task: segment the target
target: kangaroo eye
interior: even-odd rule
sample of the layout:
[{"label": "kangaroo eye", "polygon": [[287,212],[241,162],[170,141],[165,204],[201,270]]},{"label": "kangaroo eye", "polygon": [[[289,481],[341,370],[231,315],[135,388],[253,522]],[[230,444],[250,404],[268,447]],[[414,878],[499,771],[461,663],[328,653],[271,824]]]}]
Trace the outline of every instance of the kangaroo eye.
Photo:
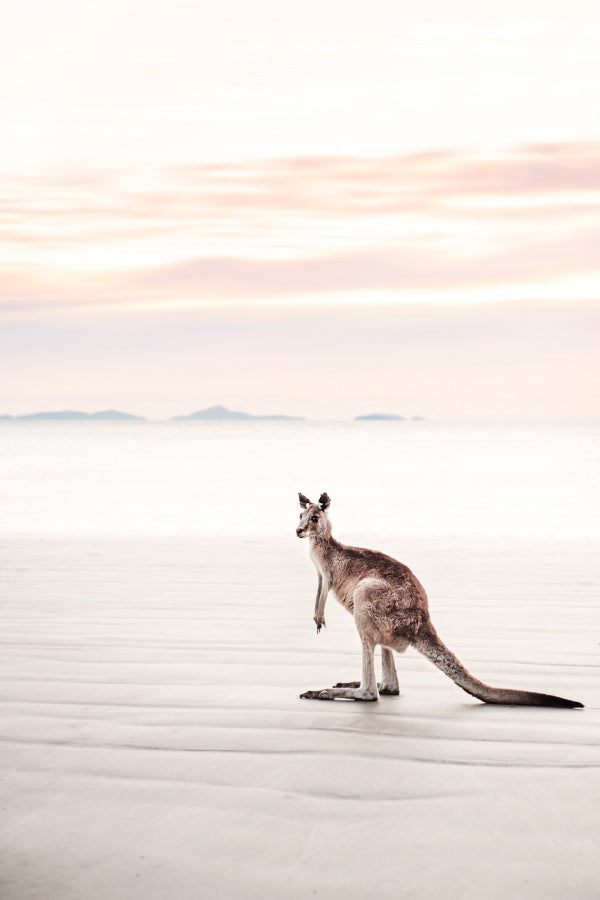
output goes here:
[{"label": "kangaroo eye", "polygon": [[311,519],[312,522],[318,522],[318,517],[316,516],[312,516]]}]

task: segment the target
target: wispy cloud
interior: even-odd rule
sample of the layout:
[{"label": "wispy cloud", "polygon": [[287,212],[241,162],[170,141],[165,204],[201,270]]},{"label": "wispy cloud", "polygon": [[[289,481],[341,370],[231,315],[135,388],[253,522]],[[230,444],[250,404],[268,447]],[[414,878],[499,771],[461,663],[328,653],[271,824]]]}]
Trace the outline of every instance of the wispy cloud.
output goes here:
[{"label": "wispy cloud", "polygon": [[229,258],[202,258],[130,275],[132,286],[158,290],[167,289],[189,292],[206,291],[212,295],[224,297],[251,296],[255,297],[331,291],[451,288],[496,282],[506,283],[564,275],[576,271],[596,271],[599,263],[594,254],[600,244],[600,230],[570,242],[538,243],[487,256],[463,258],[441,258],[433,252],[422,250],[418,252],[392,248],[379,251],[327,256],[311,259],[276,261],[257,261]]},{"label": "wispy cloud", "polygon": [[496,155],[456,150],[427,152],[383,157],[314,156],[177,167],[156,172],[68,170],[60,169],[18,179],[14,177],[2,187],[6,202],[1,216],[4,223],[35,213],[38,222],[82,222],[92,218],[138,220],[158,217],[175,218],[192,215],[197,219],[211,218],[220,212],[237,216],[248,211],[271,212],[282,211],[321,217],[387,215],[418,209],[438,209],[472,194],[514,196],[600,191],[600,141],[568,144],[542,144],[519,147]]},{"label": "wispy cloud", "polygon": [[[358,290],[442,290],[489,284],[550,283],[553,279],[599,272],[600,142],[525,145],[497,155],[451,150],[382,157],[315,156],[178,167],[157,171],[57,170],[5,183],[1,226],[7,263],[0,271],[0,284],[5,304],[123,303],[183,297],[208,301],[222,298],[253,299]],[[531,238],[531,224],[536,224],[536,239]]]}]

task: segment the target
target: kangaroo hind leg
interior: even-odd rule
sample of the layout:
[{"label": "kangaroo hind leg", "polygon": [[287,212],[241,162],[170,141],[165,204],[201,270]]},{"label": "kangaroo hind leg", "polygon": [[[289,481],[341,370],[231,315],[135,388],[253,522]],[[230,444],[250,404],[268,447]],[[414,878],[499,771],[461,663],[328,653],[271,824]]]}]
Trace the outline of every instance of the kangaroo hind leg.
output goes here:
[{"label": "kangaroo hind leg", "polygon": [[299,696],[303,699],[333,700],[340,699],[346,699],[360,701],[377,701],[379,696],[375,674],[374,657],[374,644],[368,640],[363,638],[362,643],[362,678],[360,683],[351,683],[321,690],[308,690]]},{"label": "kangaroo hind leg", "polygon": [[392,650],[388,647],[382,645],[382,680],[379,689],[381,695],[399,695],[399,684]]},{"label": "kangaroo hind leg", "polygon": [[[399,685],[392,651],[389,647],[382,646],[382,681],[378,683],[379,695],[399,695]],[[354,681],[352,682],[340,682],[335,685],[336,688],[358,688],[360,685],[360,681]],[[400,653],[405,648],[403,647],[398,649]]]}]

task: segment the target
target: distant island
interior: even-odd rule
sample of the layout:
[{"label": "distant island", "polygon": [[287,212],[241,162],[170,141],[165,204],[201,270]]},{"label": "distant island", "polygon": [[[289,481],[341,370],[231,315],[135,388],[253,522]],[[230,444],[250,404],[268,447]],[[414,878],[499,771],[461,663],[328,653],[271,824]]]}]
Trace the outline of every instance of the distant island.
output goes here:
[{"label": "distant island", "polygon": [[355,421],[368,420],[400,420],[404,421],[405,417],[393,414],[375,413],[369,414],[355,417]]},{"label": "distant island", "polygon": [[230,410],[220,404],[212,407],[186,415],[182,415],[173,417],[173,421],[180,420],[285,420],[303,420],[303,417],[290,416],[286,415],[264,415],[258,416],[243,412]]},{"label": "distant island", "polygon": [[[66,409],[68,410],[42,411],[18,415],[0,414],[0,421],[20,421],[25,420],[56,421],[147,421],[146,417],[127,413],[112,409],[102,410],[90,413],[82,411]],[[180,415],[172,417],[170,421],[306,421],[305,417],[281,414],[261,415],[255,415],[241,411],[231,410],[222,405],[216,405],[205,409],[193,412],[187,415]],[[408,417],[387,413],[372,413],[364,415],[356,416],[354,421],[384,421],[389,420],[406,421]],[[422,416],[412,416],[411,421],[424,421]]]},{"label": "distant island", "polygon": [[[355,421],[360,421],[389,420],[406,421],[406,417],[393,414],[377,413],[373,413],[355,417]],[[411,420],[414,421],[424,421],[424,418],[420,416],[413,416]]]},{"label": "distant island", "polygon": [[114,410],[105,410],[92,413],[70,410],[39,412],[15,416],[5,415],[0,416],[0,418],[10,420],[142,420],[145,418]]}]

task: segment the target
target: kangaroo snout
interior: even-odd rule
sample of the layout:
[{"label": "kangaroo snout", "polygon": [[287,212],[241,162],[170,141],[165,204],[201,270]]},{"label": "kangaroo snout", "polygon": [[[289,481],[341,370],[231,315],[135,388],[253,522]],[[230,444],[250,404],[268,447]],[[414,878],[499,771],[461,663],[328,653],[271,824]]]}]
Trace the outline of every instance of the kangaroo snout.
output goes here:
[{"label": "kangaroo snout", "polygon": [[296,529],[296,533],[299,538],[301,538],[303,535],[305,529],[301,527],[299,527]]}]

